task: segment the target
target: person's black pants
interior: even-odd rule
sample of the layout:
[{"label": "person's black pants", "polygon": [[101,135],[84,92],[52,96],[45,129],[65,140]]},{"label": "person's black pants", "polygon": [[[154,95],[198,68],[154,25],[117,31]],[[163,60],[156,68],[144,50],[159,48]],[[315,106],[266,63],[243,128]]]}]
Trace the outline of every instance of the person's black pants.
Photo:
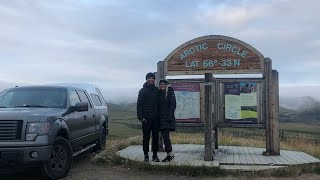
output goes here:
[{"label": "person's black pants", "polygon": [[152,148],[153,154],[157,154],[158,150],[158,138],[159,130],[152,128],[149,126],[145,126],[144,124],[142,128],[143,130],[143,150],[145,155],[148,154],[149,150],[149,144],[150,138],[150,134],[152,134]]},{"label": "person's black pants", "polygon": [[163,139],[165,147],[165,151],[168,153],[172,152],[172,146],[170,138],[170,133],[169,129],[162,129],[161,132]]}]

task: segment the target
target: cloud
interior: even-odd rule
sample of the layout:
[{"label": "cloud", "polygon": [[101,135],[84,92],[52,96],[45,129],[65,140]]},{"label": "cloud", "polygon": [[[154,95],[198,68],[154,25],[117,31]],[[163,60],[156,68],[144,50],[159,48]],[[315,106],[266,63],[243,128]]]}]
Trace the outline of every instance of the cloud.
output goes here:
[{"label": "cloud", "polygon": [[157,1],[131,1],[66,0],[56,1],[45,0],[39,1],[28,0],[24,1],[13,0],[0,2],[1,32],[0,36],[1,62],[0,80],[11,82],[22,82],[33,84],[67,82],[83,82],[94,83],[101,86],[110,94],[110,98],[124,96],[134,96],[142,85],[146,72],[156,71],[156,63],[166,57],[170,52],[183,43],[200,36],[218,34],[234,37],[250,44],[266,56],[273,60],[273,67],[279,71],[281,86],[294,84],[302,87],[309,84],[320,85],[319,75],[320,37],[318,30],[320,26],[320,21],[317,13],[320,9],[320,1],[311,0],[307,3],[297,0],[287,1],[283,0],[257,1],[244,0],[238,1],[171,1],[167,0]]}]

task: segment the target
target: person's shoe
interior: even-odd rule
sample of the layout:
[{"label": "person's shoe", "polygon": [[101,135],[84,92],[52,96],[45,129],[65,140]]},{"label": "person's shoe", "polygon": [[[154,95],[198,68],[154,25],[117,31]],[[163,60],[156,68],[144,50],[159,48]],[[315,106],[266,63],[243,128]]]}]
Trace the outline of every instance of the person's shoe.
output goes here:
[{"label": "person's shoe", "polygon": [[144,157],[144,162],[149,162],[149,157],[150,156],[146,155]]},{"label": "person's shoe", "polygon": [[152,160],[155,162],[160,162],[160,161],[157,155],[153,155]]},{"label": "person's shoe", "polygon": [[162,162],[169,162],[173,160],[174,159],[174,155],[169,155],[164,159],[163,158]]}]

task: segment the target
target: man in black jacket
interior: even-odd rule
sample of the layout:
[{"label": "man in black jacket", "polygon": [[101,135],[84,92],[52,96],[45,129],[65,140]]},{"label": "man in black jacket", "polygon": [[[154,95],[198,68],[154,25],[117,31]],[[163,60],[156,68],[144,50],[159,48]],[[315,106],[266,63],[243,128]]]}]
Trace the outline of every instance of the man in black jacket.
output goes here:
[{"label": "man in black jacket", "polygon": [[160,161],[157,155],[158,149],[158,142],[159,126],[160,128],[159,121],[159,89],[155,85],[155,77],[154,73],[148,73],[146,76],[146,83],[144,83],[143,88],[139,91],[137,103],[137,115],[138,119],[142,122],[143,138],[144,161],[147,162],[150,160],[148,155],[149,149],[150,134],[152,131],[152,149],[153,153],[152,160],[156,162]]}]

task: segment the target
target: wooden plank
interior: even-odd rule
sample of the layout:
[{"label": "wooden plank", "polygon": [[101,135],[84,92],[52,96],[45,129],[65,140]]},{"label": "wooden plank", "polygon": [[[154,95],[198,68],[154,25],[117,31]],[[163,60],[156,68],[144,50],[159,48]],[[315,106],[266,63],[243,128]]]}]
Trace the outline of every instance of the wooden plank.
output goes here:
[{"label": "wooden plank", "polygon": [[263,149],[261,148],[253,148],[254,151],[256,155],[259,159],[262,165],[263,164],[268,165],[269,163],[262,154],[263,153]]},{"label": "wooden plank", "polygon": [[302,158],[303,158],[308,161],[312,163],[313,162],[317,162],[316,159],[317,158],[314,158],[311,156],[303,152],[295,152]]},{"label": "wooden plank", "polygon": [[270,156],[274,159],[276,159],[275,162],[279,165],[290,165],[291,163],[291,161],[288,161],[286,157],[281,155],[276,155],[278,156]]},{"label": "wooden plank", "polygon": [[212,121],[213,137],[212,135],[213,143],[213,149],[218,149],[218,133],[216,127],[218,123],[219,117],[218,118],[219,108],[219,98],[220,90],[219,83],[213,76],[213,83],[214,85],[212,89],[213,91],[212,90],[213,95],[212,100]]},{"label": "wooden plank", "polygon": [[265,105],[265,116],[266,136],[266,152],[269,153],[271,152],[271,135],[270,116],[270,89],[271,91],[270,86],[271,80],[272,64],[271,59],[267,58],[265,58],[265,66],[264,64],[265,70],[264,74],[265,80],[265,85],[264,83],[265,91],[265,99],[264,97]]},{"label": "wooden plank", "polygon": [[266,97],[265,82],[267,81],[263,80],[260,84],[260,88],[258,89],[260,89],[258,93],[260,93],[261,98],[261,102],[260,106],[262,107],[260,107],[261,113],[261,122],[265,128],[266,126]]},{"label": "wooden plank", "polygon": [[179,150],[181,153],[185,152],[185,147],[186,149],[187,144],[182,144],[179,146]]},{"label": "wooden plank", "polygon": [[234,164],[234,162],[233,159],[234,161],[233,155],[234,157],[233,148],[232,146],[228,146],[226,150],[227,152],[227,164]]},{"label": "wooden plank", "polygon": [[285,159],[286,158],[287,161],[291,163],[289,164],[299,164],[299,160],[296,159],[292,157],[293,156],[289,154],[288,151],[281,151],[281,157],[282,155]]},{"label": "wooden plank", "polygon": [[264,126],[261,124],[234,124],[228,123],[224,123],[222,124],[218,124],[217,127],[226,128],[226,127],[241,128],[257,128],[264,129]]},{"label": "wooden plank", "polygon": [[220,146],[220,149],[216,149],[215,152],[216,152],[214,157],[214,161],[216,161],[220,162],[222,155],[222,151],[221,153],[222,150]]},{"label": "wooden plank", "polygon": [[193,79],[168,79],[168,82],[171,83],[183,83],[181,82],[188,83],[204,83],[204,78],[195,78]]},{"label": "wooden plank", "polygon": [[300,157],[296,152],[292,151],[287,151],[287,154],[290,154],[290,158],[291,157],[297,160],[298,163],[299,161],[299,164],[302,164],[310,162],[306,160],[305,159]]},{"label": "wooden plank", "polygon": [[205,122],[206,117],[205,114],[205,87],[204,83],[200,83],[200,122],[203,122],[201,123]]},{"label": "wooden plank", "polygon": [[273,155],[280,155],[280,149],[279,130],[279,80],[278,73],[276,70],[272,70],[272,84],[271,97],[272,95],[271,102],[271,126],[271,132],[272,142],[271,140],[272,145],[272,149]]},{"label": "wooden plank", "polygon": [[205,158],[204,156],[205,161],[212,161],[213,159],[213,149],[212,130],[212,83],[213,75],[210,73],[206,73],[205,76],[205,117],[206,115],[205,124]]},{"label": "wooden plank", "polygon": [[226,164],[227,162],[227,157],[228,153],[226,149],[226,146],[221,146],[221,151],[222,149],[221,153],[221,157],[219,162],[222,164]]},{"label": "wooden plank", "polygon": [[131,151],[136,152],[132,155],[137,159],[139,159],[143,160],[144,154],[143,153],[142,146],[137,146],[139,145],[135,146],[133,150]]},{"label": "wooden plank", "polygon": [[243,151],[244,151],[247,162],[247,164],[251,165],[254,164],[254,161],[251,155],[248,147],[243,147]]},{"label": "wooden plank", "polygon": [[[220,146],[216,157],[222,157],[218,159],[215,159],[216,165],[219,163],[222,165],[227,164],[231,165],[235,168],[241,167],[245,164],[248,168],[251,165],[265,165],[269,166],[270,164],[277,165],[281,164],[279,160],[283,162],[281,163],[286,165],[291,164],[298,164],[311,163],[317,159],[303,152],[289,151],[281,150],[281,156],[261,156],[262,148],[254,148],[234,146]],[[204,145],[182,144],[174,144],[173,147],[176,157],[173,162],[168,164],[186,165],[197,166],[205,165],[205,163],[203,160]],[[120,156],[134,160],[143,161],[143,153],[141,145],[134,145],[126,148],[117,152]],[[252,156],[256,155],[260,160],[262,164],[257,164],[245,162],[241,160],[243,155]],[[165,152],[159,152],[157,156],[161,159],[165,158],[166,154]],[[262,157],[268,159],[267,162],[261,160]],[[228,156],[233,158],[233,162],[229,161]],[[237,158],[237,154],[239,155],[240,163],[238,162]],[[209,167],[213,165],[210,163],[206,163]],[[152,156],[152,152],[149,152],[149,156]],[[287,160],[290,163],[285,163]],[[272,162],[268,163],[270,159]],[[254,152],[253,154],[251,148]],[[155,165],[159,163],[154,163]],[[167,165],[166,163],[162,165]],[[281,160],[281,158],[285,160]]]},{"label": "wooden plank", "polygon": [[262,119],[263,115],[263,99],[262,101],[263,97],[262,86],[262,82],[257,82],[257,106],[258,104],[257,111],[257,122],[258,124],[262,124],[263,120],[262,121],[263,117]]},{"label": "wooden plank", "polygon": [[157,64],[157,77],[155,81],[156,81],[156,86],[159,86],[159,83],[160,79],[164,79],[165,78],[164,69],[164,61],[159,61]]},{"label": "wooden plank", "polygon": [[285,163],[281,160],[280,156],[275,156],[271,155],[273,156],[269,156],[273,161],[274,159],[275,165],[284,165]]},{"label": "wooden plank", "polygon": [[239,156],[240,151],[239,153],[240,149],[239,151],[240,148],[236,146],[234,146],[233,149],[234,157],[234,161],[233,159],[235,165],[236,164],[242,164],[240,160],[240,154]]},{"label": "wooden plank", "polygon": [[253,82],[262,83],[264,79],[260,77],[255,77],[253,78],[217,78],[218,81],[222,83],[231,82],[246,82],[248,81]]},{"label": "wooden plank", "polygon": [[179,162],[183,164],[187,164],[188,160],[188,156],[186,154],[185,156],[186,149],[188,145],[189,144],[182,144],[184,145],[180,147],[181,156],[179,160]]},{"label": "wooden plank", "polygon": [[300,161],[302,160],[298,157],[297,157],[295,153],[292,152],[294,151],[285,151],[286,155],[296,162],[297,164],[301,164],[304,163]]},{"label": "wooden plank", "polygon": [[269,165],[273,165],[277,163],[269,156],[264,156],[265,160],[267,161]]},{"label": "wooden plank", "polygon": [[239,153],[239,155],[240,163],[246,165],[248,164],[245,154],[243,147],[239,147],[238,151]]},{"label": "wooden plank", "polygon": [[285,165],[290,165],[291,163],[291,161],[290,161],[284,156],[280,154],[281,155],[275,156],[278,157],[281,162]]},{"label": "wooden plank", "polygon": [[214,149],[219,149],[219,144],[218,146],[219,140],[219,134],[218,136],[219,130],[216,126],[215,124],[214,132],[214,136],[215,134],[214,139],[214,147],[215,145]]},{"label": "wooden plank", "polygon": [[262,164],[260,160],[257,156],[253,148],[252,147],[248,147],[248,150],[254,162],[254,164],[258,165]]},{"label": "wooden plank", "polygon": [[315,162],[320,162],[320,160],[306,153],[302,152],[299,152],[304,155],[312,161]]},{"label": "wooden plank", "polygon": [[197,145],[189,144],[187,144],[186,148],[185,146],[185,151],[187,151],[189,153],[197,153],[198,152],[197,149]]},{"label": "wooden plank", "polygon": [[259,70],[254,69],[250,70],[237,70],[236,72],[233,70],[212,70],[194,71],[166,71],[166,76],[186,75],[202,75],[206,73],[221,74],[259,74],[263,73],[263,70]]},{"label": "wooden plank", "polygon": [[197,123],[199,122],[191,123],[193,122],[188,123],[180,122],[176,122],[176,127],[204,127],[205,126],[204,123]]},{"label": "wooden plank", "polygon": [[[210,36],[205,36],[194,39],[187,42],[181,45],[170,53],[165,59],[166,73],[176,72],[182,71],[186,73],[200,73],[200,71],[204,73],[212,72],[216,70],[219,70],[224,73],[229,70],[232,74],[236,73],[240,73],[246,71],[250,72],[257,71],[261,71],[258,73],[262,73],[264,68],[263,65],[263,55],[254,48],[253,47],[234,38],[222,36],[212,35]],[[226,56],[230,59],[237,59],[241,60],[241,64],[235,66],[231,66],[227,67],[222,65],[221,59],[225,59]],[[244,56],[240,56],[240,55],[224,49],[224,48],[217,46],[219,44],[223,45],[227,44],[231,47],[235,47],[242,50],[239,51],[240,53],[244,51],[246,52]],[[210,59],[214,56],[218,61],[215,66],[206,66],[202,61]],[[193,67],[187,66],[186,62],[190,62],[195,58],[199,61],[199,65]],[[206,45],[202,47],[203,43]]]},{"label": "wooden plank", "polygon": [[220,105],[219,110],[220,108],[219,120],[218,124],[220,123],[224,123],[225,117],[225,100],[224,87],[225,89],[224,83],[220,83],[220,98],[219,96],[220,100],[219,98],[220,102],[219,100],[220,104],[219,102]]}]

